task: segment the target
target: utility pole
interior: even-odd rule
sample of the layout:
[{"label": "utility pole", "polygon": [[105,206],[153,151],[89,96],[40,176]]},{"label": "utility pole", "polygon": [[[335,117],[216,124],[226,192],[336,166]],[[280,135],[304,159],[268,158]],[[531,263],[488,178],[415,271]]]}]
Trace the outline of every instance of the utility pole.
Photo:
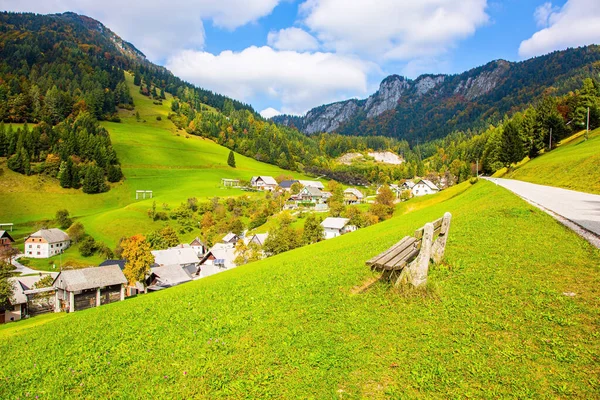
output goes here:
[{"label": "utility pole", "polygon": [[476,161],[476,175],[478,179],[478,169],[479,171],[478,164],[478,158]]},{"label": "utility pole", "polygon": [[587,111],[587,122],[586,129],[585,140],[589,139],[588,138],[589,132],[589,123],[590,113],[590,109],[588,106]]},{"label": "utility pole", "polygon": [[549,143],[549,151],[551,151],[552,139],[552,128],[550,128]]}]

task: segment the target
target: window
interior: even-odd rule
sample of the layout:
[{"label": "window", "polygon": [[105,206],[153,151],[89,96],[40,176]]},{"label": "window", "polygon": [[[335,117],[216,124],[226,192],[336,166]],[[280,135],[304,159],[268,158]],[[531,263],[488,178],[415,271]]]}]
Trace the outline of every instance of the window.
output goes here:
[{"label": "window", "polygon": [[54,248],[54,245],[51,244],[50,247],[53,248]]},{"label": "window", "polygon": [[37,245],[38,250],[40,247],[40,245]]},{"label": "window", "polygon": [[40,252],[37,252],[37,255],[40,255]]}]

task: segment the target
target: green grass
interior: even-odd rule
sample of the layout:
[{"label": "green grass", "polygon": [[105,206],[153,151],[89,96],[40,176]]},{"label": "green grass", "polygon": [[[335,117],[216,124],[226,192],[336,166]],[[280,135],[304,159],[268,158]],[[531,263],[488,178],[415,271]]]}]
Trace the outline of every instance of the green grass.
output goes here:
[{"label": "green grass", "polygon": [[[34,232],[32,221],[54,218],[56,210],[66,208],[84,224],[87,233],[113,247],[120,237],[149,232],[164,226],[165,222],[152,222],[145,214],[155,200],[160,210],[163,203],[168,203],[172,208],[191,197],[206,200],[215,196],[222,197],[236,196],[249,193],[236,189],[225,189],[220,186],[221,178],[235,178],[249,180],[254,175],[293,175],[300,179],[310,179],[303,175],[295,173],[236,154],[236,169],[227,166],[228,149],[207,139],[188,135],[183,130],[179,130],[167,119],[172,98],[169,94],[162,106],[153,104],[153,100],[141,95],[138,87],[133,86],[133,77],[126,75],[136,107],[134,111],[120,110],[121,123],[103,122],[102,125],[108,129],[114,147],[122,164],[125,180],[112,186],[110,192],[88,196],[79,190],[60,188],[57,180],[46,177],[20,175],[7,169],[4,161],[0,165],[4,172],[0,177],[0,193],[2,200],[0,211],[0,222],[14,222],[21,236]],[[135,190],[153,190],[154,199],[135,200]],[[85,263],[89,261],[72,251],[71,256],[74,263]],[[136,110],[140,115],[140,122],[135,119]],[[192,233],[192,237],[200,234],[199,230]]]},{"label": "green grass", "polygon": [[[0,398],[157,398],[496,398],[597,398],[600,388],[598,321],[600,317],[600,252],[550,217],[503,189],[484,181],[472,186],[464,185],[413,203],[412,209],[383,223],[168,290],[73,314],[15,333],[0,342],[3,366],[0,370]],[[431,268],[427,291],[403,292],[379,283],[363,294],[353,294],[353,288],[374,277],[363,262],[447,210],[453,213],[445,264]],[[564,292],[576,292],[576,297],[564,296]]]},{"label": "green grass", "polygon": [[582,132],[564,140],[559,147],[526,163],[505,175],[506,178],[516,179],[534,183],[565,188],[585,192],[600,194],[600,176],[599,172],[600,160],[600,128],[590,132],[590,139],[585,141]]}]

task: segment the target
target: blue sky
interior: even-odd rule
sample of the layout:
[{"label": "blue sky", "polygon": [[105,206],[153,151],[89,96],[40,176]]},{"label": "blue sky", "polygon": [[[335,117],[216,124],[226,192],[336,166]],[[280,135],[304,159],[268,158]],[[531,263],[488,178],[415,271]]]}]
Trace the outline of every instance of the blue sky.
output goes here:
[{"label": "blue sky", "polygon": [[124,8],[120,0],[0,0],[0,9],[44,13],[72,11],[98,19],[123,38],[133,43],[153,61],[166,66],[175,74],[198,85],[249,103],[268,117],[279,112],[301,114],[316,106],[353,97],[363,98],[376,91],[381,80],[391,73],[414,78],[423,73],[458,73],[497,59],[517,61],[556,50],[600,42],[600,0],[371,0],[170,0],[167,8],[161,0],[132,1]]}]

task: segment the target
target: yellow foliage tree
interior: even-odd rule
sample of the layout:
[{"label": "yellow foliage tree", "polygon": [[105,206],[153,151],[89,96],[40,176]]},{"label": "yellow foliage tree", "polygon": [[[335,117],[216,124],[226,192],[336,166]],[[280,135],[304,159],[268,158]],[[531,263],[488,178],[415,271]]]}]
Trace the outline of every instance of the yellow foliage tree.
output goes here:
[{"label": "yellow foliage tree", "polygon": [[122,256],[126,261],[125,267],[123,271],[130,285],[135,285],[136,282],[144,282],[146,275],[150,270],[150,266],[154,263],[154,258],[150,251],[150,244],[146,241],[144,236],[140,235],[135,235],[125,240],[122,244],[123,250]]}]

